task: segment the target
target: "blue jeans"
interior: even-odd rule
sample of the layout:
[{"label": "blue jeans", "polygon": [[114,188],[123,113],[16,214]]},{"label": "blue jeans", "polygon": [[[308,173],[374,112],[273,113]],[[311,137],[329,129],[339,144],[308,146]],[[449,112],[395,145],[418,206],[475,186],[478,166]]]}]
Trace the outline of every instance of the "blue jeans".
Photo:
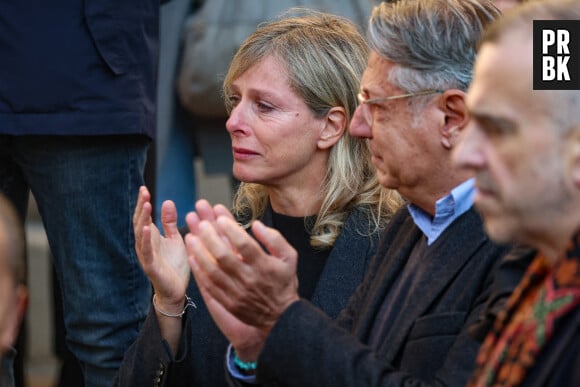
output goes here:
[{"label": "blue jeans", "polygon": [[151,294],[150,283],[141,268],[135,253],[132,215],[136,202],[139,187],[143,182],[143,174],[149,140],[141,136],[16,136],[0,135],[0,191],[6,193],[24,214],[29,188],[34,196],[47,233],[56,271],[62,290],[64,316],[68,347],[81,363],[87,387],[98,386],[110,386],[126,349],[135,339],[148,311]]}]

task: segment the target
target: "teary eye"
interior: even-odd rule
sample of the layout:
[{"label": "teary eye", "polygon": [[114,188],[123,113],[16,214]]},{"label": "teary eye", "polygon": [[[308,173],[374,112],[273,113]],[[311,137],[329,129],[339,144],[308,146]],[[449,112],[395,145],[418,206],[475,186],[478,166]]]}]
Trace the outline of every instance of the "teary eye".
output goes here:
[{"label": "teary eye", "polygon": [[256,104],[258,111],[265,113],[267,113],[273,110],[274,108],[269,104],[265,103],[261,101],[257,101]]}]

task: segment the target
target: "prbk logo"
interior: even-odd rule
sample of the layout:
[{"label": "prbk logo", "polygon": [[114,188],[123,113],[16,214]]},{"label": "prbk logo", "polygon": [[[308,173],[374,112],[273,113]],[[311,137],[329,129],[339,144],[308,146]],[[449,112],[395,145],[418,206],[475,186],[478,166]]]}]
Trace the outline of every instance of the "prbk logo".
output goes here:
[{"label": "prbk logo", "polygon": [[534,53],[533,86],[535,90],[580,90],[580,20],[533,20],[533,49]]}]

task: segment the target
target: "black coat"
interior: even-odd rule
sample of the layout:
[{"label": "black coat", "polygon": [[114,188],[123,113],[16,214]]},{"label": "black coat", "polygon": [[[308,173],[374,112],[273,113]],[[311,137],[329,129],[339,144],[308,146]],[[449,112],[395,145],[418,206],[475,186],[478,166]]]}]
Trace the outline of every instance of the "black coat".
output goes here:
[{"label": "black coat", "polygon": [[[411,253],[422,235],[406,208],[397,213],[385,230],[379,248],[363,282],[335,324],[306,301],[299,301],[291,305],[274,327],[258,360],[258,381],[299,387],[310,386],[324,387],[355,386],[404,386],[434,385],[463,386],[470,377],[480,343],[469,336],[468,327],[478,320],[492,291],[494,269],[509,248],[491,243],[484,232],[481,219],[473,209],[456,219],[428,249],[422,261],[430,277],[415,288],[412,301],[392,313],[405,317],[398,320],[398,325],[391,327],[378,349],[372,350],[367,344],[378,314],[390,289],[402,272]],[[515,278],[513,285],[517,284],[519,278]]]}]

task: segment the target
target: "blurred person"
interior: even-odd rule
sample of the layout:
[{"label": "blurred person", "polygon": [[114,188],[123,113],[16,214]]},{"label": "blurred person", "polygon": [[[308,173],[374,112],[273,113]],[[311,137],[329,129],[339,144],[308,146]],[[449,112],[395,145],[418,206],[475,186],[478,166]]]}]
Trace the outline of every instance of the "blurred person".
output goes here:
[{"label": "blurred person", "polygon": [[[199,221],[192,219],[186,241],[194,276],[217,323],[233,345],[228,355],[228,367],[234,382],[246,380],[282,386],[461,386],[467,382],[480,344],[469,333],[491,301],[495,301],[494,286],[495,274],[510,246],[495,244],[486,236],[481,219],[473,207],[474,182],[471,173],[453,165],[451,154],[468,120],[465,97],[471,78],[476,46],[485,27],[500,15],[491,2],[476,0],[405,0],[377,5],[372,12],[367,35],[372,50],[360,86],[359,104],[350,124],[350,135],[368,140],[379,182],[386,188],[397,190],[409,202],[395,214],[383,233],[377,252],[361,284],[335,322],[298,294],[295,277],[296,259],[301,256],[279,232],[257,221],[251,227],[258,244],[226,214],[214,213]],[[520,276],[508,277],[514,287]]]},{"label": "blurred person", "polygon": [[15,205],[24,220],[30,190],[35,198],[47,235],[62,295],[68,347],[81,364],[86,386],[110,386],[125,351],[135,339],[148,311],[150,299],[150,285],[140,266],[134,250],[134,237],[130,220],[136,203],[138,187],[143,184],[143,172],[147,150],[155,129],[155,99],[158,53],[159,1],[104,0],[79,2],[20,0],[0,3],[0,85],[0,112],[2,119],[0,130],[0,189]]},{"label": "blurred person", "polygon": [[468,386],[580,386],[580,210],[580,90],[534,90],[534,58],[533,23],[537,20],[580,20],[580,3],[576,0],[543,0],[525,4],[508,12],[486,31],[479,50],[474,72],[474,78],[468,92],[467,105],[472,118],[455,153],[457,164],[475,173],[477,191],[475,205],[482,215],[487,233],[498,242],[516,241],[535,247],[539,251],[486,338],[477,358],[477,368]]},{"label": "blurred person", "polygon": [[158,77],[157,100],[158,104],[156,122],[155,155],[155,182],[152,199],[154,203],[154,217],[157,227],[162,228],[160,216],[162,204],[165,200],[172,200],[180,210],[178,221],[179,228],[185,226],[185,213],[194,210],[195,201],[197,188],[194,169],[195,143],[191,127],[194,123],[191,116],[186,112],[179,100],[176,88],[176,77],[183,48],[182,34],[186,18],[192,13],[197,12],[203,0],[173,0],[161,6],[160,17],[160,56]]},{"label": "blurred person", "polygon": [[14,208],[4,195],[0,195],[0,366],[0,385],[4,387],[14,386],[12,363],[14,352],[13,346],[16,340],[22,319],[28,303],[28,293],[26,285],[26,250],[23,226]]},{"label": "blurred person", "polygon": [[[353,23],[337,16],[308,10],[301,10],[261,26],[244,43],[234,57],[224,82],[224,93],[230,115],[226,125],[234,155],[233,174],[242,182],[236,194],[233,206],[237,221],[248,226],[255,218],[280,229],[303,254],[298,264],[299,292],[334,319],[361,280],[378,245],[378,238],[384,225],[401,202],[398,194],[379,185],[373,170],[367,141],[349,136],[347,128],[357,105],[357,88],[367,60],[368,47]],[[151,219],[152,207],[148,190],[142,186],[134,218],[138,256],[154,287],[153,307],[138,338],[126,354],[119,375],[118,386],[141,386],[153,380],[156,386],[226,386],[224,369],[227,341],[213,321],[195,283],[191,280],[184,242],[178,230],[176,207],[171,201],[164,202],[161,217],[165,233],[163,238]],[[204,216],[214,211],[207,201],[199,201],[197,207],[198,213]],[[227,212],[226,207],[217,207],[215,211]]]}]

